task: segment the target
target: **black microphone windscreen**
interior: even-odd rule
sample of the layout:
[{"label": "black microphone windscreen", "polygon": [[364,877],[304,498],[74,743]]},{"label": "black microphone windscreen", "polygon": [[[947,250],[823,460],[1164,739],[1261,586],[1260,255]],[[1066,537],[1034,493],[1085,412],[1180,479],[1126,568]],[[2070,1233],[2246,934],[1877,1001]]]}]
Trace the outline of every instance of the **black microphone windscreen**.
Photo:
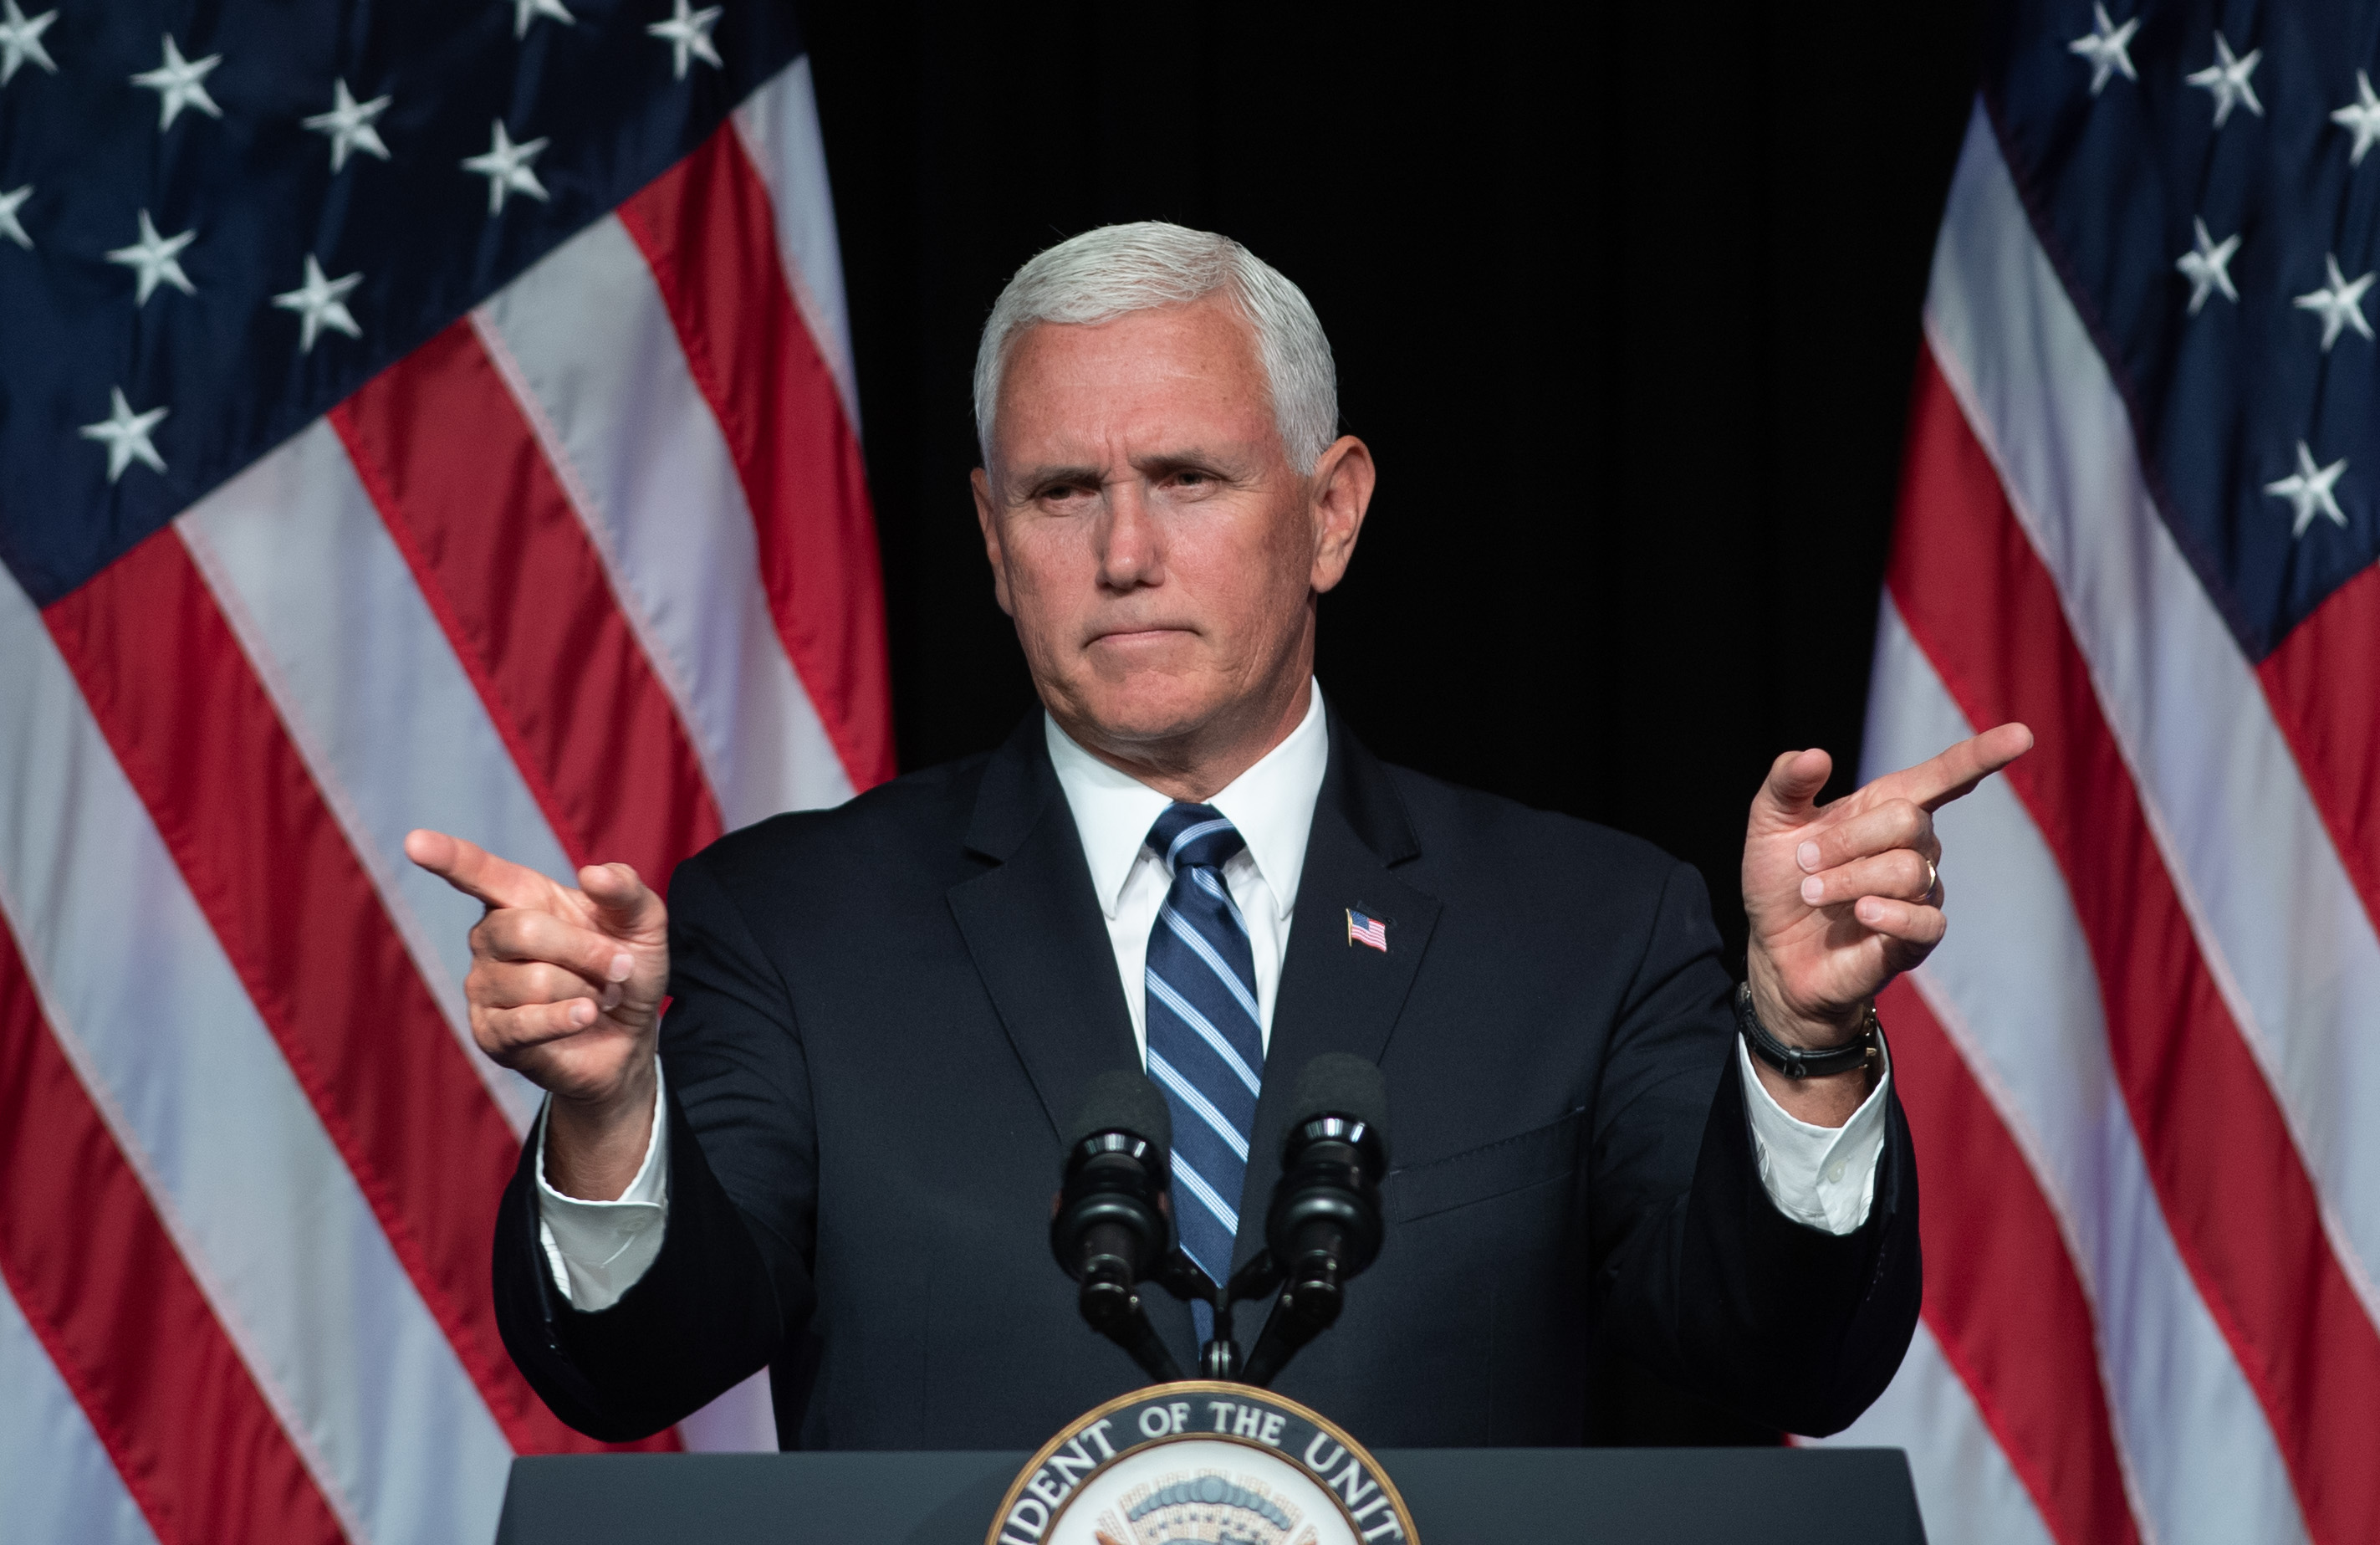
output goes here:
[{"label": "black microphone windscreen", "polygon": [[1376,1130],[1386,1132],[1388,1101],[1385,1076],[1376,1064],[1359,1056],[1343,1052],[1326,1052],[1309,1061],[1298,1076],[1292,1116],[1293,1127],[1321,1115],[1337,1115],[1359,1120]]},{"label": "black microphone windscreen", "polygon": [[1123,1130],[1148,1140],[1160,1154],[1171,1150],[1171,1115],[1165,1097],[1147,1077],[1139,1072],[1111,1071],[1094,1077],[1071,1125],[1063,1135],[1064,1150],[1070,1153],[1086,1139],[1101,1132]]}]

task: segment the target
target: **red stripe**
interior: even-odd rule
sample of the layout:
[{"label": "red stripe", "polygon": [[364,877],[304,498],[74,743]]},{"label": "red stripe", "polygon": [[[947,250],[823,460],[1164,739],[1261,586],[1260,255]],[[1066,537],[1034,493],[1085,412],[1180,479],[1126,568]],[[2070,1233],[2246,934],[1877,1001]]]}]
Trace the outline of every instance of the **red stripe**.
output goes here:
[{"label": "red stripe", "polygon": [[329,418],[557,837],[577,864],[627,861],[656,889],[664,888],[674,865],[722,833],[720,810],[668,693],[627,625],[597,553],[520,408],[466,319],[459,321],[334,408]]},{"label": "red stripe", "polygon": [[622,205],[617,215],[651,266],[695,380],[722,427],[757,526],[763,581],[779,633],[856,789],[890,778],[894,767],[878,549],[859,446],[823,356],[800,318],[777,245],[770,194],[730,125],[723,123],[700,149]]},{"label": "red stripe", "polygon": [[43,614],[96,719],[260,1013],[428,1307],[516,1448],[527,1452],[601,1447],[561,1425],[531,1393],[504,1350],[495,1326],[489,1255],[500,1195],[519,1147],[436,1007],[367,874],[341,832],[176,532],[165,529]]},{"label": "red stripe", "polygon": [[200,1292],[143,1189],[46,1025],[13,934],[0,919],[0,1275],[163,1545],[203,1545],[221,1540],[335,1541],[345,1538],[333,1511]]},{"label": "red stripe", "polygon": [[1921,1234],[1925,1264],[1924,1317],[2055,1539],[2066,1545],[2114,1545],[2139,1539],[2119,1463],[2093,1313],[2062,1235],[2031,1169],[1994,1107],[1914,986],[1903,979],[1888,987],[1877,1007],[1890,1033],[1894,1079],[1916,1148],[1921,1185]]},{"label": "red stripe", "polygon": [[2380,1428],[2380,1339],[2327,1243],[2311,1178],[2209,973],[2065,619],[2052,578],[2027,541],[1991,465],[1929,355],[1922,363],[1912,422],[1912,445],[1888,584],[1910,629],[1972,724],[2024,720],[2039,744],[2007,774],[2062,869],[2097,969],[2114,1065],[2173,1236],[2202,1296],[2259,1397],[2291,1474],[2311,1535],[2341,1545],[2380,1539],[2380,1466],[2372,1462],[2373,1433]]},{"label": "red stripe", "polygon": [[2368,566],[2330,596],[2269,654],[2257,670],[2277,723],[2294,750],[2309,791],[2370,918],[2380,925],[2380,696],[2373,686],[2380,680],[2380,566]]}]

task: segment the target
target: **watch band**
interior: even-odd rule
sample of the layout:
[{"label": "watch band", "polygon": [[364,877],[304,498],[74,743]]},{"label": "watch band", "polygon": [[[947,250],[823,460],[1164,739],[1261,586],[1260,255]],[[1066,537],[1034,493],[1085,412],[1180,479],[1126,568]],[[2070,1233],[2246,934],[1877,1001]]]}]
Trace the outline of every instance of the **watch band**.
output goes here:
[{"label": "watch band", "polygon": [[1821,1049],[1794,1047],[1779,1040],[1756,1017],[1749,982],[1739,984],[1735,996],[1735,1012],[1739,1028],[1753,1053],[1786,1077],[1797,1080],[1848,1072],[1875,1061],[1879,1044],[1879,1025],[1873,1004],[1868,1004],[1861,1036],[1839,1047]]}]

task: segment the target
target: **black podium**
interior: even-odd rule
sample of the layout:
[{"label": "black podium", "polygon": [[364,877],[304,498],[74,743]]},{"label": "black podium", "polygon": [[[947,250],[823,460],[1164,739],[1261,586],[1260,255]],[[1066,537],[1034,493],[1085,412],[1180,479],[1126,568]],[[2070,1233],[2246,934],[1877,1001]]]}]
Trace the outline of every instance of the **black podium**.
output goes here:
[{"label": "black podium", "polygon": [[[1378,1450],[1376,1456],[1407,1502],[1423,1545],[1520,1545],[1524,1542],[1633,1545],[1922,1545],[1924,1533],[1904,1454],[1891,1449]],[[515,1461],[497,1535],[498,1545],[625,1545],[690,1540],[735,1545],[979,1545],[1004,1491],[1028,1456],[1020,1452],[534,1456]]]}]

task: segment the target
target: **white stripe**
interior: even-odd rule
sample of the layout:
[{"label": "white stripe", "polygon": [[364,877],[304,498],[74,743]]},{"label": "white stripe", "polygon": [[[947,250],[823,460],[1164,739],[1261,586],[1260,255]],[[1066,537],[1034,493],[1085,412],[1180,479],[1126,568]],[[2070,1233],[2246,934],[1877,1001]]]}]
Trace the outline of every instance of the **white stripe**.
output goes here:
[{"label": "white stripe", "polygon": [[1231,1148],[1244,1164],[1247,1158],[1247,1142],[1208,1101],[1159,1053],[1151,1052],[1148,1056],[1149,1074],[1168,1086]]},{"label": "white stripe", "polygon": [[[485,1059],[470,1040],[460,982],[469,968],[468,931],[480,917],[480,905],[405,859],[401,838],[416,825],[445,830],[567,883],[574,870],[328,423],[320,420],[186,512],[176,526],[291,735],[457,1036],[516,1133],[526,1134],[541,1095],[527,1079]],[[732,1392],[689,1429],[715,1447],[777,1445],[764,1383],[756,1407],[749,1393]]]},{"label": "white stripe", "polygon": [[1218,819],[1194,824],[1181,831],[1169,846],[1165,856],[1165,861],[1170,870],[1173,868],[1184,846],[1208,834],[1232,829],[1229,820]]},{"label": "white stripe", "polygon": [[1173,1178],[1190,1191],[1235,1237],[1238,1225],[1236,1210],[1224,1204],[1209,1184],[1176,1153],[1172,1159]]},{"label": "white stripe", "polygon": [[770,193],[780,251],[785,260],[787,281],[804,322],[835,381],[856,436],[860,423],[838,239],[827,168],[815,103],[809,58],[805,55],[747,99],[732,115],[735,129]]},{"label": "white stripe", "polygon": [[50,1024],[199,1284],[334,1508],[358,1540],[397,1541],[488,1539],[504,1492],[510,1449],[398,1262],[381,1228],[257,1014],[134,791],[124,778],[33,606],[10,577],[0,578],[0,910],[15,931]]},{"label": "white stripe", "polygon": [[1210,870],[1203,867],[1194,867],[1190,872],[1193,882],[1223,905],[1233,922],[1245,938],[1253,938],[1245,917],[1236,901]]},{"label": "white stripe", "polygon": [[1253,1095],[1261,1093],[1259,1077],[1211,1023],[1200,1012],[1152,969],[1144,968],[1147,986],[1191,1028],[1195,1031],[1222,1058]]},{"label": "white stripe", "polygon": [[[849,776],[786,652],[759,576],[759,548],[744,489],[715,418],[692,378],[650,269],[617,220],[602,218],[471,314],[471,324],[528,421],[602,562],[620,608],[674,705],[729,830],[788,810],[840,804],[853,794]],[[766,1368],[681,1423],[688,1447],[720,1453],[777,1449]]]},{"label": "white stripe", "polygon": [[[2303,1539],[2290,1480],[2260,1405],[2195,1288],[2170,1235],[2111,1062],[2095,969],[2062,876],[2045,841],[2006,780],[1992,779],[1935,816],[1949,880],[1948,938],[1913,979],[2027,1159],[2063,1234],[2086,1296],[2094,1304],[2119,1453],[2155,1537],[2166,1544]],[[1882,613],[1864,755],[1868,770],[1909,765],[1973,733],[1888,599]]]},{"label": "white stripe", "polygon": [[0,1516],[9,1539],[52,1545],[156,1545],[155,1538],[79,1405],[61,1380],[5,1284],[0,1282]]},{"label": "white stripe", "polygon": [[1209,942],[1171,905],[1161,905],[1160,915],[1172,931],[1196,953],[1208,965],[1218,979],[1234,997],[1247,1014],[1252,1027],[1261,1028],[1261,1016],[1254,998],[1233,970],[1224,962]]},{"label": "white stripe", "polygon": [[467,838],[502,856],[569,883],[574,869],[527,786],[480,698],[327,422],[319,420],[184,513],[177,529],[460,1042],[516,1133],[526,1134],[540,1095],[527,1080],[486,1059],[471,1040],[461,984],[470,967],[468,935],[482,906],[405,858],[401,840],[410,828],[428,826]]},{"label": "white stripe", "polygon": [[2380,1041],[2370,1030],[2380,996],[2380,937],[2350,882],[2256,678],[2155,508],[2142,478],[2129,418],[2106,367],[2033,233],[1987,123],[1978,107],[1949,201],[1927,305],[1927,333],[1945,374],[1999,471],[2020,519],[2055,579],[2109,725],[2140,789],[2145,813],[2217,987],[2273,1089],[2319,1193],[2326,1232],[2368,1313],[2380,1317],[2372,1267],[2380,1260]]},{"label": "white stripe", "polygon": [[1943,1356],[1929,1326],[1921,1322],[1897,1376],[1875,1405],[1846,1430],[1824,1440],[1799,1439],[1803,1446],[1899,1447],[1907,1451],[1927,1539],[1934,1545],[2056,1545],[2030,1495],[2011,1467],[1964,1385]]},{"label": "white stripe", "polygon": [[522,408],[607,570],[623,613],[672,698],[731,830],[786,809],[838,804],[853,792],[843,764],[785,651],[761,582],[757,531],[735,464],[711,409],[695,384],[652,274],[616,217],[590,225],[472,314],[475,328]]}]

